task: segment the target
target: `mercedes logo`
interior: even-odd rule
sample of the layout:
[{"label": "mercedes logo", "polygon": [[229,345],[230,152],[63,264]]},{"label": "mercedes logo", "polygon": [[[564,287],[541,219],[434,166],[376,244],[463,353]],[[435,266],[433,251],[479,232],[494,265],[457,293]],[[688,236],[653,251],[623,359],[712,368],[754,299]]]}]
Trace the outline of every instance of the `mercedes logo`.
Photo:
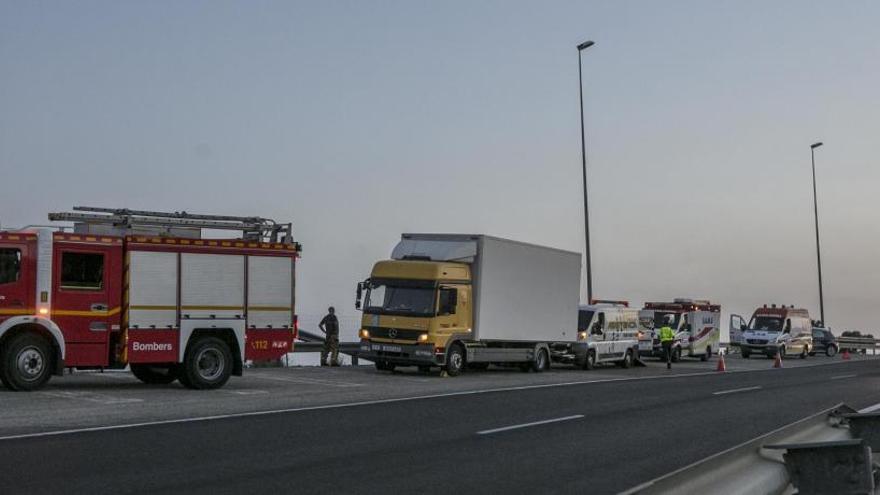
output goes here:
[{"label": "mercedes logo", "polygon": [[393,329],[389,329],[388,333],[389,337],[393,339],[397,337],[397,330],[392,328]]}]

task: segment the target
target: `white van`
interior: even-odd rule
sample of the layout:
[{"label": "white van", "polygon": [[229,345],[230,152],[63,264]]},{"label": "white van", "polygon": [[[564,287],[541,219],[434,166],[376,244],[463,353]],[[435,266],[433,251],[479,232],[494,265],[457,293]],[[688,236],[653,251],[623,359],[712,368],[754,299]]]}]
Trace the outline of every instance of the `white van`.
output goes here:
[{"label": "white van", "polygon": [[804,359],[812,352],[813,345],[812,338],[812,322],[806,309],[796,309],[792,306],[778,306],[774,304],[769,307],[765,304],[763,307],[756,309],[748,325],[740,315],[731,315],[731,328],[739,328],[742,333],[739,346],[743,358],[749,358],[752,353],[761,353],[770,358],[789,355],[794,355]]},{"label": "white van", "polygon": [[627,301],[594,301],[593,304],[579,306],[577,342],[572,345],[575,356],[575,364],[584,369],[591,369],[598,363],[614,363],[625,368],[631,367],[638,358],[639,311],[628,307]]}]

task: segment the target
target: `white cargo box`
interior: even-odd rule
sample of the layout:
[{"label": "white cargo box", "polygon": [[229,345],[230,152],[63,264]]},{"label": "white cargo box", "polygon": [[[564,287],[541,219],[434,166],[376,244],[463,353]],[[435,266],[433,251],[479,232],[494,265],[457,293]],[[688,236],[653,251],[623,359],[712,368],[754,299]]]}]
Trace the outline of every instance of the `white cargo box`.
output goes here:
[{"label": "white cargo box", "polygon": [[475,298],[474,339],[490,341],[521,341],[544,342],[571,341],[576,340],[581,269],[581,254],[483,235],[439,234],[404,234],[401,241],[393,251],[391,258],[420,257],[438,261],[453,261],[471,264]]}]

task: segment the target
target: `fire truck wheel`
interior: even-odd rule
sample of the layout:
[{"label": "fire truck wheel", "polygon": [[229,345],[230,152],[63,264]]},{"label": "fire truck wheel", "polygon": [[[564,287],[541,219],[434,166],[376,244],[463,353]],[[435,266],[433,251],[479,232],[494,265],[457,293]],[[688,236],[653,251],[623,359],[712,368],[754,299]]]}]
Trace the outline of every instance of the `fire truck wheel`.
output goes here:
[{"label": "fire truck wheel", "polygon": [[589,350],[583,364],[583,370],[591,370],[595,368],[596,362],[596,355],[594,350]]},{"label": "fire truck wheel", "polygon": [[0,354],[0,365],[2,369],[0,377],[8,389],[19,391],[29,391],[41,388],[50,379],[52,366],[51,361],[51,349],[49,343],[41,336],[31,333],[23,333],[9,340]]},{"label": "fire truck wheel", "polygon": [[633,357],[632,352],[631,350],[627,350],[622,361],[620,362],[620,366],[625,369],[631,368],[633,364]]},{"label": "fire truck wheel", "polygon": [[178,370],[174,367],[164,366],[166,367],[143,364],[130,364],[132,374],[142,382],[146,384],[170,384],[178,378]]},{"label": "fire truck wheel", "polygon": [[179,377],[182,384],[193,389],[215,389],[224,385],[231,375],[233,364],[232,354],[227,344],[221,339],[214,337],[206,337],[198,340],[189,346],[186,353],[182,370]]},{"label": "fire truck wheel", "polygon": [[449,376],[456,376],[460,374],[464,368],[465,364],[465,359],[464,352],[461,346],[456,344],[449,349],[447,357],[447,363],[445,369]]},{"label": "fire truck wheel", "polygon": [[832,357],[836,355],[837,351],[837,347],[833,345],[829,345],[826,349],[826,354],[828,357]]}]

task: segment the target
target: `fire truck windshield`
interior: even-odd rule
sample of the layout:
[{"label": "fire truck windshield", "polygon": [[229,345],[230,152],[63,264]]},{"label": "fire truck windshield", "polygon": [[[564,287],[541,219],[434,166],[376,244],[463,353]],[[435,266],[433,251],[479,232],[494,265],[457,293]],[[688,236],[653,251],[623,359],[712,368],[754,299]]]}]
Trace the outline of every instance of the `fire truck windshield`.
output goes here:
[{"label": "fire truck windshield", "polygon": [[374,283],[367,292],[365,300],[364,312],[370,314],[381,314],[422,317],[434,316],[435,310],[436,290],[432,287],[399,286],[382,283]]},{"label": "fire truck windshield", "polygon": [[753,318],[749,325],[749,329],[754,330],[758,330],[772,332],[778,332],[782,330],[783,322],[782,318],[777,316],[758,316]]}]

